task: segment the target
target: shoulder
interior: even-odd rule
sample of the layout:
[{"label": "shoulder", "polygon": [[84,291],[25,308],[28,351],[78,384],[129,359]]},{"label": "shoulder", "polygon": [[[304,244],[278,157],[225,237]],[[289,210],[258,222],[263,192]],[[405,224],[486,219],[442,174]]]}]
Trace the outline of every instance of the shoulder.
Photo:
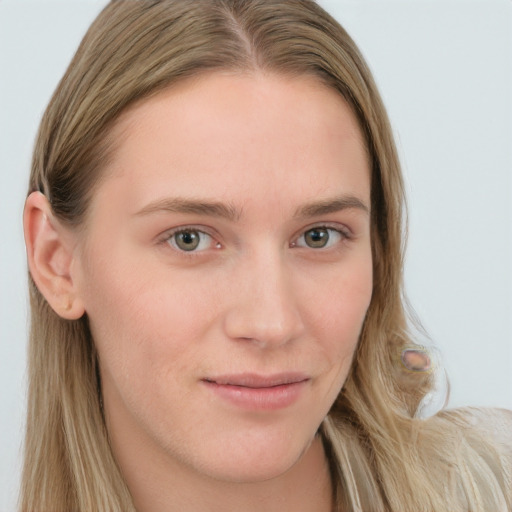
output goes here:
[{"label": "shoulder", "polygon": [[443,411],[428,420],[437,431],[446,433],[445,440],[450,439],[445,448],[452,447],[452,452],[446,459],[457,474],[460,488],[464,488],[466,496],[473,494],[478,489],[478,501],[490,504],[493,498],[492,506],[483,507],[484,510],[511,510],[512,504],[512,488],[510,484],[512,480],[512,411],[504,409],[466,407],[457,409]]},{"label": "shoulder", "polygon": [[437,426],[451,432],[456,438],[458,443],[468,444],[472,451],[477,453],[487,460],[490,460],[491,453],[499,456],[501,462],[512,470],[512,411],[505,409],[489,408],[465,407],[456,409],[442,411],[431,419]]},{"label": "shoulder", "polygon": [[468,420],[473,428],[492,435],[494,439],[512,448],[512,411],[505,409],[496,409],[488,408],[484,409],[474,408],[466,408]]},{"label": "shoulder", "polygon": [[502,448],[509,454],[512,462],[512,411],[507,409],[489,408],[466,407],[457,409],[441,411],[437,416],[439,421],[450,423],[455,426],[462,436],[478,436],[489,441],[494,445]]},{"label": "shoulder", "polygon": [[491,408],[464,407],[460,408],[443,410],[435,415],[421,422],[421,430],[429,435],[425,439],[433,439],[432,433],[435,433],[443,446],[456,446],[469,445],[472,451],[484,454],[491,448],[493,452],[498,451],[512,466],[512,411],[505,409]]}]

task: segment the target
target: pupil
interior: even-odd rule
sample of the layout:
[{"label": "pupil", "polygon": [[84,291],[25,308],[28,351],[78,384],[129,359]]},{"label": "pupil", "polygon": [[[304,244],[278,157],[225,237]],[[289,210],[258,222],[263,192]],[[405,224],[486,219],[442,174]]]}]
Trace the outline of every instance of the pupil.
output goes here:
[{"label": "pupil", "polygon": [[315,248],[319,248],[324,247],[327,243],[329,239],[329,232],[325,229],[314,229],[307,232],[305,237],[307,244],[311,247]]},{"label": "pupil", "polygon": [[179,233],[176,240],[177,245],[183,250],[187,251],[191,251],[195,249],[199,244],[199,236],[197,232],[193,231],[184,231],[186,232]]}]

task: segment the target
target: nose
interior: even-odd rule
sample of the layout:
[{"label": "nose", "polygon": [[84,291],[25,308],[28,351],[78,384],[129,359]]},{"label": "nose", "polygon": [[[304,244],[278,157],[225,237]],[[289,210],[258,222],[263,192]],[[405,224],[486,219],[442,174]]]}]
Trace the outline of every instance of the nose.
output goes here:
[{"label": "nose", "polygon": [[287,266],[283,257],[264,254],[260,258],[255,257],[242,263],[234,274],[234,280],[230,293],[231,297],[230,306],[224,318],[224,329],[227,336],[232,339],[249,341],[261,347],[278,347],[300,337],[304,331],[304,324],[296,293],[294,293],[294,282],[291,270]]}]

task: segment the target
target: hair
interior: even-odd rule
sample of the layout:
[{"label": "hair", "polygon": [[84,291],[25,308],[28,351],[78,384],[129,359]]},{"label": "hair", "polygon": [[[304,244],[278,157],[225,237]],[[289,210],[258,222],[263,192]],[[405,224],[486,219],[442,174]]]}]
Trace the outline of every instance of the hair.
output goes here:
[{"label": "hair", "polygon": [[[512,509],[512,496],[506,494],[502,468],[490,461],[498,460],[490,443],[478,453],[463,415],[445,412],[427,420],[416,417],[417,410],[433,382],[429,372],[408,372],[399,359],[403,348],[414,347],[403,292],[404,194],[400,166],[387,115],[369,69],[355,44],[342,27],[312,0],[112,0],[91,25],[55,92],[42,119],[34,151],[29,192],[39,190],[47,196],[56,218],[77,229],[87,221],[88,205],[119,142],[111,134],[117,119],[128,107],[190,77],[220,69],[250,74],[258,71],[291,76],[311,76],[340,93],[356,114],[371,161],[371,231],[374,279],[372,297],[349,376],[321,429],[334,478],[336,511],[475,511]],[[21,511],[135,511],[131,497],[111,450],[103,413],[97,355],[86,315],[77,321],[64,320],[53,311],[29,276],[31,308],[28,409],[20,505]]]}]

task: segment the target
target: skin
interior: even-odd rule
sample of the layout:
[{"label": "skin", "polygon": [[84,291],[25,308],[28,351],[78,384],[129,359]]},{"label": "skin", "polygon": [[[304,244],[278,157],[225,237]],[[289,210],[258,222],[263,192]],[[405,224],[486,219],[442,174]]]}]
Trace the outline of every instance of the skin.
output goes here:
[{"label": "skin", "polygon": [[[327,511],[331,509],[331,484],[323,446],[316,432],[345,382],[372,292],[372,265],[370,231],[370,172],[363,137],[351,109],[340,95],[309,77],[287,77],[259,73],[244,75],[218,72],[187,81],[133,107],[122,115],[114,130],[119,146],[91,203],[84,231],[72,234],[55,220],[40,193],[29,197],[26,210],[27,246],[34,247],[31,268],[52,306],[64,317],[75,318],[87,312],[100,361],[105,413],[113,449],[139,512],[255,510]],[[236,403],[219,393],[214,383],[223,375],[277,376],[284,373],[301,376],[290,404],[267,407],[275,402]],[[199,238],[200,244],[194,252],[181,250],[175,232],[178,227]],[[326,247],[308,246],[319,234],[329,238]],[[37,278],[37,261],[45,262],[46,275]]]}]

